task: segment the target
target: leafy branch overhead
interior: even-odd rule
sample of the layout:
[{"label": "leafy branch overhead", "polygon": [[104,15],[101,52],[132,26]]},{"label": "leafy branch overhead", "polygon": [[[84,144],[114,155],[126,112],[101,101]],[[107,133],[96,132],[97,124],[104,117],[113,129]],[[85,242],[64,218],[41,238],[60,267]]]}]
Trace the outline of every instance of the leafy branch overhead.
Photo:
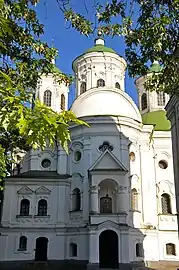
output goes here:
[{"label": "leafy branch overhead", "polygon": [[[179,0],[165,0],[161,1],[157,0],[112,0],[105,4],[104,1],[98,1],[95,6],[95,10],[98,23],[98,28],[104,35],[117,36],[123,36],[126,44],[125,56],[128,63],[128,68],[130,76],[135,77],[147,74],[150,64],[156,60],[158,61],[163,68],[159,74],[153,73],[152,78],[148,81],[147,86],[150,90],[164,91],[170,94],[178,93],[179,79],[178,72],[179,74]],[[76,12],[71,9],[70,4],[74,1],[68,1],[58,0],[59,3],[63,4],[63,9],[65,17],[69,10],[71,15],[67,18],[71,21],[71,26],[82,33],[82,29],[86,29],[85,34],[87,35],[93,32],[95,27],[90,22],[87,18],[81,22],[74,23],[73,19],[76,15]]]},{"label": "leafy branch overhead", "polygon": [[68,143],[70,140],[70,135],[69,126],[71,122],[78,124],[84,124],[84,122],[76,118],[72,112],[65,111],[59,114],[53,111],[48,107],[36,100],[34,109],[31,108],[32,98],[41,75],[46,75],[50,73],[55,77],[56,82],[68,85],[72,82],[73,78],[62,73],[56,72],[52,61],[57,55],[57,50],[54,48],[50,48],[48,44],[39,38],[44,32],[44,28],[38,19],[34,7],[39,1],[35,0],[19,0],[15,1],[7,0],[0,0],[0,104],[1,108],[0,113],[0,149],[1,161],[0,180],[4,177],[7,172],[7,164],[12,162],[12,155],[16,148],[27,149],[30,147],[40,147],[44,148],[48,142],[52,147],[57,140],[67,151],[68,149]]},{"label": "leafy branch overhead", "polygon": [[[9,159],[9,156],[17,146],[23,149],[34,146],[37,147],[45,147],[47,142],[53,145],[55,141],[59,141],[66,150],[70,139],[69,124],[73,122],[80,125],[85,124],[74,116],[73,113],[67,111],[59,114],[42,104],[36,99],[35,106],[33,110],[29,107],[39,79],[42,74],[52,73],[58,83],[63,83],[68,85],[72,82],[73,78],[64,74],[55,72],[54,66],[51,61],[57,56],[57,50],[50,47],[47,43],[42,41],[41,36],[44,32],[44,27],[39,21],[35,9],[36,6],[40,0],[0,0],[0,104],[1,108],[0,113],[0,147],[1,163],[0,178],[3,179]],[[151,90],[164,91],[170,94],[178,93],[179,83],[179,0],[165,0],[161,1],[157,0],[111,0],[106,3],[102,0],[94,1],[88,3],[80,1],[80,7],[84,5],[84,14],[75,10],[76,6],[73,0],[57,0],[53,1],[49,1],[50,4],[57,3],[64,15],[64,19],[72,27],[82,34],[88,36],[95,33],[96,29],[100,30],[103,35],[116,36],[123,36],[126,46],[125,54],[128,64],[129,75],[135,77],[147,74],[150,63],[157,59],[162,68],[160,73],[153,72],[153,75],[148,82],[147,87]],[[91,7],[94,11],[96,20],[92,21],[88,17],[88,11]]]}]

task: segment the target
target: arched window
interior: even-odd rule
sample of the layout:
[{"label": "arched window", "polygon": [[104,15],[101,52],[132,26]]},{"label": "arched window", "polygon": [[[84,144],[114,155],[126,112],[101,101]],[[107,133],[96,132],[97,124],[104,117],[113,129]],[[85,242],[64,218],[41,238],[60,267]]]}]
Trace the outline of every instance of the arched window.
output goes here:
[{"label": "arched window", "polygon": [[82,93],[86,92],[86,82],[82,82],[80,86],[80,94],[84,94]]},{"label": "arched window", "polygon": [[143,257],[143,247],[142,243],[137,243],[136,246],[136,257]]},{"label": "arched window", "polygon": [[147,94],[145,93],[143,93],[141,97],[141,106],[142,110],[146,109],[147,107]]},{"label": "arched window", "polygon": [[47,201],[45,199],[41,199],[40,201],[39,199],[38,206],[38,216],[47,216]]},{"label": "arched window", "polygon": [[162,210],[162,214],[171,214],[171,203],[170,196],[168,194],[164,193],[163,195],[162,193],[161,200]]},{"label": "arched window", "polygon": [[156,94],[158,95],[157,96],[158,106],[165,106],[165,93],[164,92],[160,92]]},{"label": "arched window", "polygon": [[97,87],[104,87],[105,85],[105,81],[102,79],[98,79],[97,82]]},{"label": "arched window", "polygon": [[27,237],[25,236],[21,236],[19,242],[19,250],[22,251],[26,251],[27,249]]},{"label": "arched window", "polygon": [[70,246],[70,256],[73,257],[77,257],[77,244],[73,243],[71,243]]},{"label": "arched window", "polygon": [[115,84],[115,88],[116,88],[120,89],[120,85],[117,81]]},{"label": "arched window", "polygon": [[112,213],[112,198],[108,196],[108,193],[105,197],[101,197],[100,200],[100,213]]},{"label": "arched window", "polygon": [[136,189],[135,188],[131,190],[133,191],[131,192],[132,196],[132,201],[131,199],[132,205],[132,210],[138,210],[138,193]]},{"label": "arched window", "polygon": [[28,216],[29,215],[30,203],[28,199],[23,199],[21,200],[20,209],[20,216]]},{"label": "arched window", "polygon": [[46,90],[44,93],[44,103],[45,105],[50,107],[51,105],[51,100],[52,94],[50,90]]},{"label": "arched window", "polygon": [[72,210],[75,211],[80,211],[81,209],[81,197],[80,190],[77,188],[75,188],[72,193]]},{"label": "arched window", "polygon": [[166,245],[166,254],[169,255],[175,255],[176,257],[176,249],[174,244],[173,243],[169,243],[167,244]]},{"label": "arched window", "polygon": [[65,110],[65,95],[63,93],[61,96],[61,110]]}]

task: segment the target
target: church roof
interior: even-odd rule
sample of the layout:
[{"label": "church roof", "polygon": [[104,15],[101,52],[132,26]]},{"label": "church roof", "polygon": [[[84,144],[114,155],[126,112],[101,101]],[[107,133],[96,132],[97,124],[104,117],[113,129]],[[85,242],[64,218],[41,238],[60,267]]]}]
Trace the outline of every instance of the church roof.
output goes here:
[{"label": "church roof", "polygon": [[153,125],[155,126],[154,129],[156,131],[169,131],[171,128],[170,122],[171,121],[167,120],[166,113],[164,110],[157,110],[159,111],[154,111],[146,113],[143,115],[142,116],[143,124],[149,125]]},{"label": "church roof", "polygon": [[158,61],[154,61],[150,67],[148,73],[155,72],[153,73],[158,73],[162,70],[162,66],[160,65]]},{"label": "church roof", "polygon": [[106,46],[102,44],[98,44],[96,45],[95,45],[87,50],[85,51],[85,55],[86,53],[97,52],[106,52],[113,53],[117,54],[113,49]]},{"label": "church roof", "polygon": [[119,55],[118,53],[113,50],[113,49],[106,46],[105,47],[105,42],[103,38],[99,37],[95,39],[95,45],[92,47],[88,49],[83,53],[76,58],[74,60],[72,64],[73,71],[74,69],[74,64],[78,58],[79,58],[89,53],[101,52],[104,53],[112,53],[118,55]]}]

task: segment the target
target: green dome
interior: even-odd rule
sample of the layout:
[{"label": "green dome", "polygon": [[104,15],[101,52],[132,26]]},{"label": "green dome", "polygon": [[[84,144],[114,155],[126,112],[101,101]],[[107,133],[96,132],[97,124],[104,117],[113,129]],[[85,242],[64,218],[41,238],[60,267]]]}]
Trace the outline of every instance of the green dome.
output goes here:
[{"label": "green dome", "polygon": [[104,52],[115,53],[116,55],[116,52],[111,48],[105,46],[101,44],[98,44],[94,46],[85,51],[85,53],[98,52]]},{"label": "green dome", "polygon": [[156,131],[169,131],[171,129],[171,125],[169,120],[167,120],[166,113],[165,111],[161,110],[157,111],[155,111],[146,113],[143,115],[142,116],[143,124],[149,125],[153,125],[155,126],[154,129]]},{"label": "green dome", "polygon": [[117,54],[113,49],[105,46],[104,43],[104,39],[100,37],[98,37],[95,41],[95,45],[92,47],[88,49],[82,54],[75,59],[72,64],[73,71],[75,67],[74,63],[77,62],[75,61],[84,55],[90,53],[97,52],[110,53]]},{"label": "green dome", "polygon": [[148,73],[154,72],[155,73],[159,73],[162,69],[162,68],[158,62],[159,61],[154,61],[150,67]]}]

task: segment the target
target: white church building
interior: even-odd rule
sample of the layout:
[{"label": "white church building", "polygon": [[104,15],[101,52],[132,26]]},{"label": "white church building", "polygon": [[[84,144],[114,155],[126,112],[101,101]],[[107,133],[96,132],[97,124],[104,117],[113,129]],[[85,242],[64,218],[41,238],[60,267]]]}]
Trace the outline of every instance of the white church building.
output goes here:
[{"label": "white church building", "polygon": [[[145,77],[141,77],[136,80],[136,84],[138,91],[139,109],[125,91],[125,79],[126,61],[112,49],[105,46],[103,38],[99,37],[95,41],[95,45],[73,61],[73,69],[76,81],[76,97],[70,109],[78,117],[86,121],[91,127],[71,125],[71,142],[69,146],[69,155],[57,144],[55,149],[32,150],[27,153],[21,162],[18,171],[5,180],[5,189],[0,231],[0,261],[65,261],[86,262],[87,267],[116,268],[122,264],[143,263],[148,266],[158,262],[179,262],[179,248],[173,167],[170,124],[166,117],[164,108],[169,99],[167,94],[146,91],[144,87]],[[40,79],[35,96],[55,111],[68,110],[68,87],[62,84],[58,85],[53,77],[49,75]],[[160,71],[159,65],[154,62],[150,69],[151,73]]]}]

